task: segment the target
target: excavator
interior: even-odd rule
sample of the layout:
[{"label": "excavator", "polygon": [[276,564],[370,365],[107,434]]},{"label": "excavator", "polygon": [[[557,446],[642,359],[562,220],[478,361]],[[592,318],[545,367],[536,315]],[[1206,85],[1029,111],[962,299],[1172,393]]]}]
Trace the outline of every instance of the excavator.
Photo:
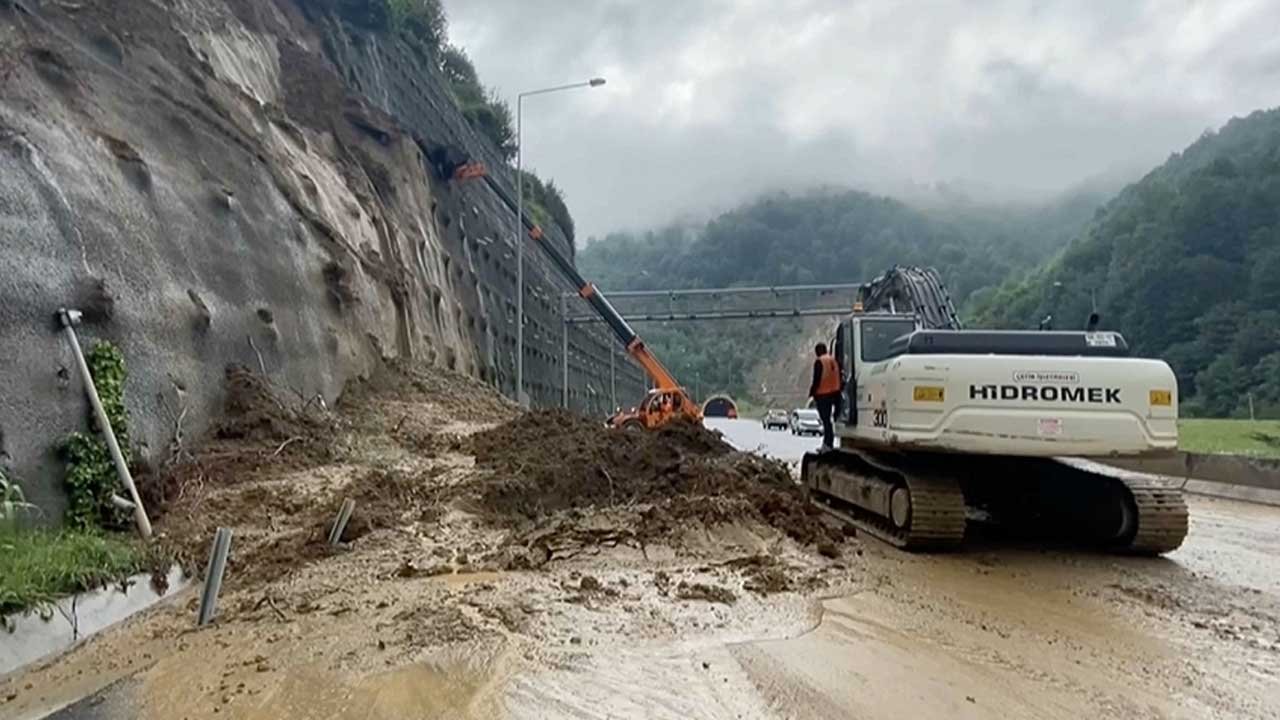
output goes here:
[{"label": "excavator", "polygon": [[[606,421],[609,427],[630,431],[655,430],[677,420],[700,423],[703,417],[701,408],[648,348],[644,342],[593,283],[586,281],[571,262],[549,243],[542,229],[526,214],[522,219],[528,237],[539,244],[554,266],[588,304],[603,320],[634,361],[645,371],[653,384],[639,404],[629,410],[619,410]],[[453,146],[439,146],[424,149],[440,178],[451,180],[466,180],[482,178],[492,191],[515,213],[517,205],[503,186],[492,178],[484,165],[469,159],[463,151]]]},{"label": "excavator", "polygon": [[835,425],[840,447],[804,455],[800,479],[812,502],[836,518],[894,546],[911,551],[937,551],[961,546],[968,531],[982,529],[1130,554],[1159,555],[1178,548],[1188,532],[1188,514],[1182,494],[1156,477],[1115,469],[1100,460],[1173,454],[1177,447],[1177,383],[1170,366],[1159,360],[1132,357],[1121,333],[1097,330],[1098,318],[1091,316],[1088,331],[993,331],[964,329],[938,273],[933,268],[895,267],[861,288],[853,312],[839,322],[832,345],[845,381]]}]

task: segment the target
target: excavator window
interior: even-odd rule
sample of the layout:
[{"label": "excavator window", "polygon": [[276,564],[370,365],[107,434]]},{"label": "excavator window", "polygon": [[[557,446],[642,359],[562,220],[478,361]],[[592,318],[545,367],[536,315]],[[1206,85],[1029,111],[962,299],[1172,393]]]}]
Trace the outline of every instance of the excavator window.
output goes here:
[{"label": "excavator window", "polygon": [[856,425],[857,419],[857,384],[856,365],[853,361],[852,323],[847,320],[839,324],[833,346],[833,353],[843,373],[848,376],[844,378],[845,382],[844,395],[839,419],[850,425]]},{"label": "excavator window", "polygon": [[872,363],[879,362],[893,356],[893,342],[898,338],[914,331],[916,328],[914,319],[863,319],[861,323],[861,358],[863,362]]}]

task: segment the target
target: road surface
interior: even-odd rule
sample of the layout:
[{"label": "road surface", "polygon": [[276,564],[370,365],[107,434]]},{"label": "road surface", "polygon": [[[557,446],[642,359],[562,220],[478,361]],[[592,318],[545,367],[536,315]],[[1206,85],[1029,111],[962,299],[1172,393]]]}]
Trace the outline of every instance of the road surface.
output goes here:
[{"label": "road surface", "polygon": [[[134,674],[56,715],[62,720],[111,720],[136,717],[349,718],[754,719],[1111,718],[1280,718],[1280,508],[1191,497],[1191,533],[1183,547],[1164,558],[1130,558],[1072,550],[976,543],[949,555],[908,555],[869,540],[850,543],[839,560],[844,577],[825,598],[785,593],[761,600],[743,594],[733,606],[663,600],[659,604],[567,603],[572,594],[557,587],[558,601],[532,598],[550,631],[512,635],[484,648],[361,672],[340,670],[379,660],[385,654],[365,613],[376,614],[380,605],[358,604],[356,612],[299,614],[295,606],[283,605],[291,619],[266,633],[234,622],[177,638],[201,650],[174,655],[172,635],[162,631],[164,618],[124,628],[43,671],[5,686],[0,691],[51,700],[113,662],[142,663],[151,669]],[[449,592],[454,601],[482,608],[508,584],[575,583],[575,568],[605,578],[627,577],[630,595],[655,582],[644,564],[662,558],[622,547],[615,558],[604,553],[542,573],[457,576]],[[732,443],[794,463],[817,440],[763,431],[755,421],[710,420]],[[704,537],[708,548],[759,541],[731,527],[720,537]],[[439,599],[427,599],[422,616],[427,625],[450,617]],[[309,664],[282,673],[286,653],[307,655]],[[174,610],[173,622],[186,625],[191,609]],[[344,577],[341,557],[323,576]],[[41,716],[17,709],[16,719]]]},{"label": "road surface", "polygon": [[[1191,531],[1183,547],[1163,558],[1131,558],[1021,547],[971,546],[959,554],[924,556],[903,554],[867,541],[867,570],[875,580],[864,592],[825,601],[823,619],[814,631],[786,640],[736,644],[731,653],[774,707],[785,708],[790,717],[1164,717],[1177,718],[1280,717],[1280,508],[1191,496]],[[751,420],[708,420],[734,445],[793,462],[817,442],[767,431]]]},{"label": "road surface", "polygon": [[705,418],[705,425],[724,434],[726,440],[740,450],[756,452],[790,463],[799,463],[804,453],[817,449],[821,444],[821,437],[809,436],[793,436],[789,431],[769,430],[764,429],[758,420],[717,418]]}]

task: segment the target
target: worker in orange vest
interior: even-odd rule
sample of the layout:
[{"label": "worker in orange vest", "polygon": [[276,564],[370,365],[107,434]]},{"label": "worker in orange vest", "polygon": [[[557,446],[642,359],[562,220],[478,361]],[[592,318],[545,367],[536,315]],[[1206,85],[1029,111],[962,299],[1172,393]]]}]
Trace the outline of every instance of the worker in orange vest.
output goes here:
[{"label": "worker in orange vest", "polygon": [[818,343],[815,348],[816,357],[813,367],[813,377],[809,395],[813,399],[823,426],[823,451],[832,449],[834,442],[832,419],[833,412],[837,413],[844,384],[839,365],[835,358],[830,355],[824,343]]}]

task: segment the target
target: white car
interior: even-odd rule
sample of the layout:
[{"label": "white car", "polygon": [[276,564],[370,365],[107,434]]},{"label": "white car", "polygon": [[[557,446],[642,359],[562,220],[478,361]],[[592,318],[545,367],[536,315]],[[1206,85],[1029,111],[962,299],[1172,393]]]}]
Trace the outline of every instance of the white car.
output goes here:
[{"label": "white car", "polygon": [[787,413],[784,410],[770,409],[762,421],[762,427],[766,430],[778,429],[779,430],[787,430],[790,424]]},{"label": "white car", "polygon": [[790,416],[790,430],[793,435],[820,435],[822,432],[822,426],[818,412],[814,409],[806,409],[794,409]]}]

